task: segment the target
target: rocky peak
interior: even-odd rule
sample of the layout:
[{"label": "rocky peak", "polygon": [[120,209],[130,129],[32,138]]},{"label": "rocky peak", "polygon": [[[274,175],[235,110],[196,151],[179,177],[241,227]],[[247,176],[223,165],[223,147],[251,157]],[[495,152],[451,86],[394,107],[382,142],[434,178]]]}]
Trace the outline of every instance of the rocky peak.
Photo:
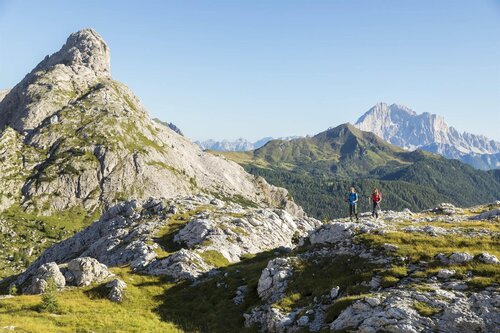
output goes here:
[{"label": "rocky peak", "polygon": [[[173,131],[170,126],[164,126],[153,121],[136,96],[124,85],[109,76],[109,48],[100,36],[90,28],[70,35],[66,42],[59,51],[46,58],[3,98],[0,91],[0,166],[2,170],[12,170],[0,175],[0,188],[10,190],[0,193],[0,210],[8,207],[14,202],[21,202],[25,209],[42,211],[46,214],[81,206],[90,211],[108,207],[118,201],[131,197],[142,199],[150,196],[167,197],[197,193],[217,193],[223,197],[236,197],[259,204],[284,207],[299,214],[303,214],[298,206],[287,200],[287,190],[276,188],[248,174],[239,165],[200,150],[198,146]],[[15,156],[11,156],[12,147],[17,147]]]},{"label": "rocky peak", "polygon": [[97,76],[104,76],[108,77],[110,74],[110,53],[109,48],[101,36],[94,29],[83,29],[70,35],[61,49],[57,52],[47,57],[36,67],[34,71],[43,70],[47,70],[59,64],[69,66],[77,70],[82,66],[86,67],[95,72]]},{"label": "rocky peak", "polygon": [[378,103],[357,120],[355,126],[362,130],[372,132],[391,143],[407,149],[414,149],[418,148],[443,155],[448,158],[458,158],[467,163],[477,166],[477,158],[489,161],[481,164],[482,169],[485,164],[492,168],[498,168],[498,158],[494,155],[500,152],[499,143],[480,135],[471,134],[466,132],[462,133],[453,128],[448,126],[443,117],[426,112],[419,114],[405,106],[394,104],[389,106],[384,103]]},{"label": "rocky peak", "polygon": [[99,34],[91,29],[84,29],[70,35],[61,49],[50,56],[45,57],[24,79],[5,95],[4,99],[0,99],[0,130],[9,125],[21,133],[30,131],[37,128],[47,119],[51,117],[63,108],[74,101],[76,97],[83,95],[102,81],[110,79],[110,53],[107,45]]}]

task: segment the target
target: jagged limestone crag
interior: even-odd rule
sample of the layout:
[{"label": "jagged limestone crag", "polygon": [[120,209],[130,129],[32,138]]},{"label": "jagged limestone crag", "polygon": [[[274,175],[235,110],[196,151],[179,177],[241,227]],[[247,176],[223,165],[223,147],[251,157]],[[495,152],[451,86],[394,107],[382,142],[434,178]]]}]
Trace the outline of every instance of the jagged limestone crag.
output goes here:
[{"label": "jagged limestone crag", "polygon": [[412,150],[417,148],[443,155],[447,158],[458,159],[479,169],[497,169],[500,165],[500,142],[489,139],[482,135],[477,135],[465,132],[462,133],[447,124],[443,118],[437,115],[428,113],[419,114],[403,105],[378,103],[357,120],[356,126],[362,130],[370,131],[393,144]]},{"label": "jagged limestone crag", "polygon": [[[134,200],[118,204],[103,214],[100,220],[73,236],[49,248],[22,274],[13,282],[25,292],[34,293],[40,290],[30,287],[37,281],[45,278],[43,273],[40,277],[39,270],[46,265],[56,263],[65,269],[64,277],[68,283],[79,286],[83,286],[108,277],[107,267],[129,265],[133,270],[152,275],[165,275],[175,280],[184,279],[195,279],[221,265],[237,262],[245,255],[254,254],[279,247],[294,247],[292,240],[304,234],[321,224],[317,220],[305,217],[296,217],[281,209],[243,207],[238,203],[225,202],[209,196],[200,195],[169,200],[149,199],[140,204]],[[177,229],[171,227],[178,224]],[[168,241],[162,241],[165,237]]]},{"label": "jagged limestone crag", "polygon": [[223,197],[236,195],[264,205],[285,206],[300,214],[300,209],[286,198],[287,191],[270,186],[262,179],[258,179],[248,174],[239,166],[222,158],[203,152],[193,143],[170,129],[150,119],[144,107],[126,86],[113,80],[110,75],[110,51],[103,39],[93,29],[85,29],[71,35],[61,50],[46,58],[16,86],[8,92],[3,92],[0,106],[0,161],[3,172],[0,178],[0,209],[4,209],[19,201],[26,207],[44,214],[80,206],[88,210],[109,206],[116,202],[134,197],[141,199],[151,196],[162,197],[204,192],[215,193]]}]

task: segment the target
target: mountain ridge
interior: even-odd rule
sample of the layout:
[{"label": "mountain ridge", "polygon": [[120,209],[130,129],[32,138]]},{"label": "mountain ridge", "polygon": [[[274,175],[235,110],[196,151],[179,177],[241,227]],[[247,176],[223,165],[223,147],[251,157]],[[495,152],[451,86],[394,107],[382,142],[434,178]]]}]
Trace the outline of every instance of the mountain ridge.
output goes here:
[{"label": "mountain ridge", "polygon": [[272,140],[283,140],[287,141],[295,139],[301,136],[288,136],[286,137],[281,137],[277,138],[269,137],[265,137],[253,142],[243,138],[239,138],[235,140],[215,140],[211,139],[205,140],[198,140],[194,142],[200,146],[200,148],[204,150],[225,151],[247,151],[257,149],[263,146],[268,142]]},{"label": "mountain ridge", "polygon": [[288,141],[273,140],[257,150],[249,152],[227,152],[222,154],[244,166],[246,170],[255,175],[262,176],[274,185],[286,187],[297,202],[304,208],[307,213],[320,219],[344,216],[345,212],[344,193],[351,186],[355,186],[360,193],[363,210],[368,206],[368,199],[373,188],[378,187],[384,194],[385,208],[397,210],[408,208],[414,210],[425,209],[437,201],[458,204],[496,200],[500,195],[500,183],[494,173],[477,170],[459,161],[446,159],[440,155],[420,150],[409,151],[385,141],[374,133],[363,131],[351,124],[343,124],[310,137]]}]

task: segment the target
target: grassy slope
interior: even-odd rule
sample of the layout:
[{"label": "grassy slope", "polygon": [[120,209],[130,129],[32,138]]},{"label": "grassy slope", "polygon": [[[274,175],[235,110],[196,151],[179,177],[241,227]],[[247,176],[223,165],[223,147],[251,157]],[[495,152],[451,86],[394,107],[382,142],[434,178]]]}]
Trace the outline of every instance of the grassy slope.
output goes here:
[{"label": "grassy slope", "polygon": [[55,243],[67,238],[84,228],[97,219],[100,212],[98,209],[89,215],[81,208],[77,207],[48,216],[42,216],[35,213],[28,213],[22,210],[17,204],[10,208],[0,213],[0,220],[15,232],[15,236],[0,234],[0,250],[3,254],[0,257],[0,279],[18,273],[43,252],[43,250]]},{"label": "grassy slope", "polygon": [[157,277],[142,276],[130,273],[128,269],[116,268],[112,270],[127,283],[127,299],[121,304],[113,303],[106,299],[98,287],[92,286],[80,289],[74,289],[59,293],[58,300],[61,305],[61,312],[56,314],[37,312],[37,306],[40,302],[40,295],[19,296],[0,301],[0,327],[9,326],[17,327],[16,331],[25,332],[49,333],[56,332],[183,332],[173,324],[162,321],[155,309],[160,304],[163,291],[171,285]]}]

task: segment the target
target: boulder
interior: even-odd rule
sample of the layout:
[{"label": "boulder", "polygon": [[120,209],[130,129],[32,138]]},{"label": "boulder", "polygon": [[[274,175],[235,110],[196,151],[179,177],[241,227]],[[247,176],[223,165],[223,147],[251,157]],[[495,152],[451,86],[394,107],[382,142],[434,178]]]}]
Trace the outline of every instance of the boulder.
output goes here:
[{"label": "boulder", "polygon": [[430,210],[432,212],[437,214],[452,215],[463,213],[463,209],[455,207],[453,204],[449,203],[441,203],[436,207]]},{"label": "boulder", "polygon": [[106,287],[111,289],[110,290],[108,294],[108,299],[109,299],[114,302],[122,302],[124,298],[125,292],[125,288],[126,290],[127,286],[125,282],[119,279],[114,279],[106,284]]},{"label": "boulder", "polygon": [[176,280],[185,279],[194,280],[203,274],[213,268],[213,267],[207,264],[199,254],[191,250],[181,249],[166,258],[154,261],[145,269],[145,273],[153,275],[166,275]]},{"label": "boulder", "polygon": [[302,327],[303,327],[308,325],[310,320],[309,321],[309,317],[305,315],[302,316],[298,319],[297,324]]},{"label": "boulder", "polygon": [[491,264],[499,264],[500,262],[497,257],[488,253],[484,252],[485,253],[482,253],[476,258],[480,261],[484,263]]},{"label": "boulder", "polygon": [[463,264],[468,262],[472,260],[473,258],[473,256],[468,253],[464,252],[458,252],[450,255],[449,259],[449,263],[450,265],[457,264]]},{"label": "boulder", "polygon": [[233,299],[233,303],[236,305],[240,305],[244,302],[248,287],[247,285],[242,285],[237,288],[236,293]]},{"label": "boulder", "polygon": [[341,287],[337,286],[331,289],[330,294],[331,299],[334,299],[338,297],[340,288]]},{"label": "boulder", "polygon": [[58,289],[60,289],[64,287],[66,283],[64,275],[61,272],[58,265],[54,262],[50,262],[43,265],[38,268],[35,275],[32,277],[31,282],[24,290],[24,293],[31,294],[37,294],[44,293],[47,288],[49,282],[52,278]]},{"label": "boulder", "polygon": [[329,243],[331,244],[340,242],[346,239],[352,238],[355,234],[355,228],[360,225],[355,223],[347,222],[333,222],[325,225],[319,228],[313,230],[309,233],[309,237],[311,244],[324,244]]},{"label": "boulder", "polygon": [[452,270],[442,269],[438,271],[437,276],[442,279],[447,279],[455,275],[456,271],[454,270]]},{"label": "boulder", "polygon": [[293,259],[289,258],[277,258],[269,261],[267,267],[262,272],[258,282],[257,290],[259,297],[263,300],[271,303],[276,301],[283,297],[285,291],[287,286],[287,279],[292,276],[293,271],[291,263]]},{"label": "boulder", "polygon": [[114,274],[109,271],[107,266],[98,262],[96,259],[88,257],[74,259],[68,263],[68,268],[67,275],[71,277],[72,284],[79,286],[87,286],[91,284],[96,282],[100,282],[108,278],[113,276]]}]

